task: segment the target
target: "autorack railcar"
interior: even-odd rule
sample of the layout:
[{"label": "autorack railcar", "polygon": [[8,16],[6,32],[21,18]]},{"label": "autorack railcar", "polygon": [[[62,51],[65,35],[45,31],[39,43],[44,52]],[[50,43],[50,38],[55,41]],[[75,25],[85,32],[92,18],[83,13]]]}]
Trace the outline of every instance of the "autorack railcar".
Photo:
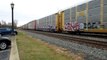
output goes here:
[{"label": "autorack railcar", "polygon": [[[60,32],[64,31],[65,32],[72,32],[79,33],[77,32],[82,33],[82,32],[91,33],[107,33],[107,0],[92,0],[92,1],[76,6],[62,11],[48,16],[42,18],[37,20],[36,22],[36,26],[34,25],[36,28],[36,30],[49,31],[53,31]],[[24,28],[28,29],[32,27],[30,26],[29,28],[29,24],[25,24],[27,25],[24,25]],[[32,23],[31,24],[33,27]]]},{"label": "autorack railcar", "polygon": [[32,30],[36,30],[36,20],[34,20],[28,23],[27,24],[27,29]]},{"label": "autorack railcar", "polygon": [[53,14],[49,16],[47,16],[38,20],[37,21],[37,30],[48,31],[57,32],[55,31],[59,32],[61,30],[60,27],[61,29],[60,24],[61,23],[63,22],[60,22],[59,15],[60,14],[56,13],[54,14]]},{"label": "autorack railcar", "polygon": [[90,32],[99,33],[107,33],[107,19],[106,21],[107,17],[107,0],[92,0],[92,1],[85,3],[81,5],[76,6],[65,10],[62,12],[63,17],[62,18],[63,23],[62,21],[63,27],[62,25],[63,31],[74,32],[88,32],[92,33]]}]

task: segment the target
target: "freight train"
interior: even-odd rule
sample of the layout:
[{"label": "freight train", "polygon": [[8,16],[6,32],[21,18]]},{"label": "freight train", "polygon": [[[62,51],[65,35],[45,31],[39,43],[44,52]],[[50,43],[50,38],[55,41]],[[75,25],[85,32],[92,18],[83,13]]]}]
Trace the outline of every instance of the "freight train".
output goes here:
[{"label": "freight train", "polygon": [[86,3],[70,8],[54,14],[47,16],[37,20],[32,21],[22,26],[23,29],[29,29],[38,30],[45,31],[60,32],[72,32],[79,33],[77,32],[82,33],[84,32],[89,33],[107,33],[107,0],[94,0],[90,1]]}]

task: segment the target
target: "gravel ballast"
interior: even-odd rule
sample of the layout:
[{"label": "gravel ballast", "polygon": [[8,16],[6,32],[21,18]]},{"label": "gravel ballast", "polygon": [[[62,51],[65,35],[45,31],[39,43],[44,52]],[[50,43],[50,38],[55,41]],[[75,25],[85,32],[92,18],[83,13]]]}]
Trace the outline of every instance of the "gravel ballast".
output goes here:
[{"label": "gravel ballast", "polygon": [[27,32],[27,34],[35,38],[38,38],[42,40],[43,41],[47,42],[51,44],[56,44],[54,45],[60,46],[64,48],[68,48],[67,49],[76,53],[80,52],[78,53],[84,53],[85,54],[84,59],[87,60],[107,60],[107,50],[97,49],[99,48],[94,48],[84,45],[82,45],[75,43],[64,40],[59,39],[51,37],[45,36],[46,35],[37,34],[29,32]]}]

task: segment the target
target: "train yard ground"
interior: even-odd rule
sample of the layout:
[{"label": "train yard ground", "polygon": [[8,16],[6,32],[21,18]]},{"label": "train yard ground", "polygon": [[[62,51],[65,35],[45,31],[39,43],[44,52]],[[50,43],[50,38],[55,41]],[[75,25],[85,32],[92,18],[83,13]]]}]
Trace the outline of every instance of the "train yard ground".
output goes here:
[{"label": "train yard ground", "polygon": [[[78,53],[82,56],[84,60],[107,60],[107,47],[103,46],[103,44],[102,42],[100,46],[99,44],[101,40],[102,41],[104,42],[104,45],[107,45],[105,43],[107,42],[105,38],[104,39],[102,38],[97,38],[82,36],[68,35],[64,34],[52,33],[45,32],[41,32],[35,31],[37,32],[31,31],[26,31],[26,33],[34,38],[38,38],[42,40],[43,41],[50,43],[48,44],[53,44],[67,49],[67,50],[76,54],[78,54]],[[93,41],[99,41],[98,43]],[[83,41],[78,41],[78,40],[82,40]],[[85,40],[87,41],[84,41]]]},{"label": "train yard ground", "polygon": [[[54,46],[56,45],[49,44],[45,42],[44,42],[41,40],[37,38],[35,38],[28,34],[29,33],[22,31],[24,32],[20,31],[19,32],[19,33],[17,37],[16,38],[18,46],[19,53],[20,59],[21,60],[77,60],[75,59],[79,60],[83,60],[82,56],[80,56],[80,54],[75,55],[77,54],[75,54],[71,53],[65,49],[60,47]],[[41,37],[42,39],[42,36]]]},{"label": "train yard ground", "polygon": [[[107,35],[102,36],[102,33],[101,36],[97,34],[95,35],[96,34],[92,35],[80,34],[82,35],[71,34],[57,33],[52,33],[39,31],[32,31],[32,32],[45,35],[47,36],[56,38],[68,41],[73,42],[80,43],[78,44],[83,44],[94,47],[98,48],[105,49],[107,50],[107,46],[106,48],[107,44]],[[30,32],[31,32],[31,31],[30,30]],[[97,35],[98,35],[98,36],[97,37]],[[99,38],[99,36],[100,36],[100,37]]]}]

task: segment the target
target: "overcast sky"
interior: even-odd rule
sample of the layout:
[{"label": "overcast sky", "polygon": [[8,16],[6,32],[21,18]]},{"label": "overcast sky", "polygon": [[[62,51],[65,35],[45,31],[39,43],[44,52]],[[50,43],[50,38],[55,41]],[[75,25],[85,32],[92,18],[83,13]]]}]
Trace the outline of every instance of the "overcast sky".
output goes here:
[{"label": "overcast sky", "polygon": [[7,23],[10,22],[11,22],[11,6],[10,5],[12,1],[15,5],[14,8],[14,19],[18,21],[18,26],[20,26],[29,22],[30,21],[37,19],[39,19],[46,16],[50,15],[57,12],[71,7],[74,6],[84,3],[89,1],[91,0],[0,0],[0,21],[3,20],[7,22]]}]

